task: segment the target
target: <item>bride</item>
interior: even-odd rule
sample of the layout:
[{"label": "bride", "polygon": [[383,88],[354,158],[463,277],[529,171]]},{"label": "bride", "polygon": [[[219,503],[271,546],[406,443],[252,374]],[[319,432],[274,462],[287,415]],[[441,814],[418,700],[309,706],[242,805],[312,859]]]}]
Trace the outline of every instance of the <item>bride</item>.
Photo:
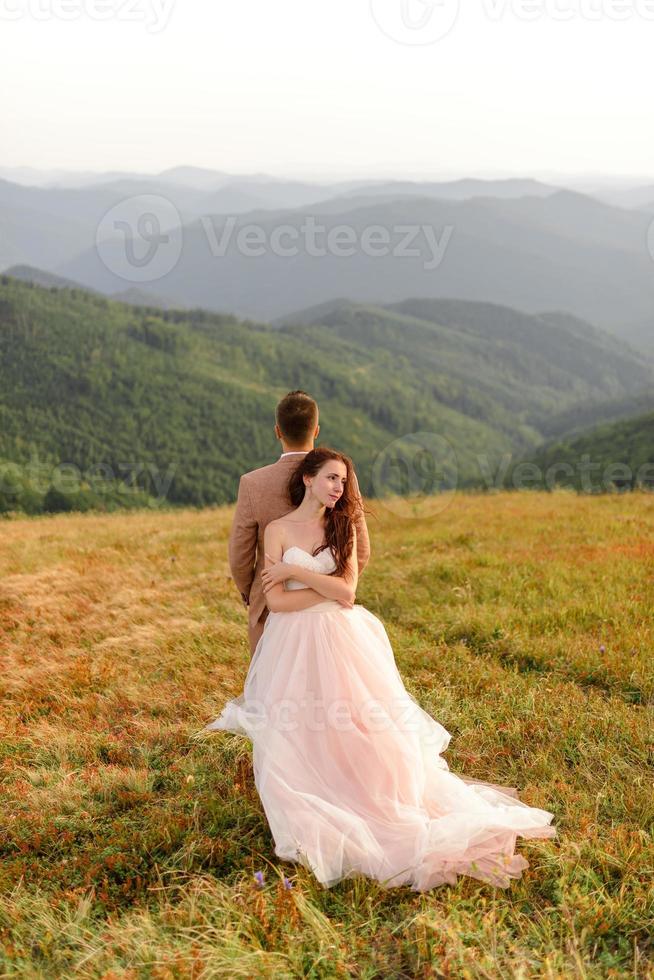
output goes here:
[{"label": "bride", "polygon": [[[424,711],[404,687],[383,622],[355,600],[358,579],[354,519],[359,502],[350,489],[351,459],[337,451],[322,446],[306,453],[289,480],[289,495],[295,510],[266,526],[263,582],[269,614],[251,661],[242,695],[230,701],[204,731],[224,730],[248,736],[252,740],[255,783],[274,839],[276,856],[305,865],[325,887],[358,874],[375,879],[385,888],[405,885],[422,892],[444,883],[454,884],[461,873],[504,888],[528,866],[526,859],[515,853],[516,838],[554,837],[553,813],[523,804],[514,789],[455,775],[441,756],[451,737],[441,724]],[[312,606],[298,593],[305,588],[317,594]]]}]

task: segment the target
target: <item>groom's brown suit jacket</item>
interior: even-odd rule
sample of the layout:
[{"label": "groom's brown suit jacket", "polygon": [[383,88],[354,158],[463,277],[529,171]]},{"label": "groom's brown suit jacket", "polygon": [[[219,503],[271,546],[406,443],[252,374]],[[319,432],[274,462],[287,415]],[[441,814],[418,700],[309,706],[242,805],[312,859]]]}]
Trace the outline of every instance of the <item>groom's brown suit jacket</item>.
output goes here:
[{"label": "groom's brown suit jacket", "polygon": [[[286,489],[291,473],[298,464],[302,454],[295,454],[280,457],[275,463],[251,471],[241,476],[235,513],[229,537],[228,551],[231,574],[249,611],[249,623],[251,627],[258,622],[266,606],[261,577],[265,561],[264,546],[264,532],[268,523],[281,517],[295,509],[286,495]],[[369,536],[364,514],[361,510],[356,521],[358,570],[360,575],[369,559],[370,553]],[[357,477],[352,473],[353,488],[356,496],[360,495]]]}]

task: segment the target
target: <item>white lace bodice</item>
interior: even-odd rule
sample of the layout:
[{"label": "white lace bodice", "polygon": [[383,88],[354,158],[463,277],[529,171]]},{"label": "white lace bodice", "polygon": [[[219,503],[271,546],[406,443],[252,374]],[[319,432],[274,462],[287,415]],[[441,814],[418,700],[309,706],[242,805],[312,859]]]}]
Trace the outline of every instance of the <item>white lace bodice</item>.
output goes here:
[{"label": "white lace bodice", "polygon": [[[282,560],[288,563],[301,565],[310,570],[325,574],[330,574],[336,570],[336,563],[331,549],[327,548],[314,556],[304,549],[297,546],[291,546],[283,553]],[[287,579],[284,586],[288,590],[308,588],[305,584],[293,579]]]}]

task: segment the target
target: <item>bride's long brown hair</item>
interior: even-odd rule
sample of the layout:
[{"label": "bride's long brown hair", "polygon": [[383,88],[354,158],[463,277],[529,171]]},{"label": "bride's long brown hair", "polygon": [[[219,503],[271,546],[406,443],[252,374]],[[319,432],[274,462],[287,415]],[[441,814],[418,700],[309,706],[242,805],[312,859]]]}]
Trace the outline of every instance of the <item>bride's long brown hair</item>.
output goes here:
[{"label": "bride's long brown hair", "polygon": [[291,475],[288,485],[288,493],[292,504],[297,507],[303,500],[306,490],[303,480],[303,475],[314,476],[328,460],[338,460],[345,464],[347,473],[343,492],[333,508],[326,508],[325,523],[325,544],[316,548],[313,553],[315,555],[328,547],[332,549],[336,565],[335,575],[343,575],[353,548],[353,525],[363,505],[361,498],[355,494],[352,481],[353,465],[351,459],[344,454],[328,447],[322,446],[310,451],[305,455]]}]

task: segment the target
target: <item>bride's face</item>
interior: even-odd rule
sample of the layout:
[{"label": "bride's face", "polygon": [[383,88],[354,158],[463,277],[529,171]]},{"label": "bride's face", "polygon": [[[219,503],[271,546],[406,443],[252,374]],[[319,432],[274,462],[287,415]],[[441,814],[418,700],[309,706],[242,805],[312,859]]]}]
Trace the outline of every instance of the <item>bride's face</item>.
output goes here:
[{"label": "bride's face", "polygon": [[347,467],[342,461],[334,459],[325,462],[315,476],[305,478],[305,484],[310,485],[313,495],[324,505],[329,508],[333,508],[343,494],[347,476]]}]

